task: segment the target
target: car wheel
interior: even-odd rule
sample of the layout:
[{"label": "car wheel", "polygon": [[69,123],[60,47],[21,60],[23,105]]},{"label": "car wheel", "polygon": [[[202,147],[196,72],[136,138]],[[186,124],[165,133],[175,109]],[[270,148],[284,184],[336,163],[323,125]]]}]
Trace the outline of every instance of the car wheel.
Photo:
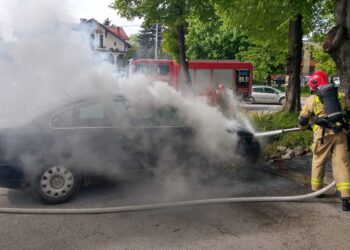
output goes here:
[{"label": "car wheel", "polygon": [[81,185],[81,177],[80,173],[72,168],[69,168],[65,166],[58,165],[56,166],[50,167],[43,170],[36,179],[35,188],[38,194],[43,201],[49,204],[57,204],[66,202],[72,198],[78,191]]},{"label": "car wheel", "polygon": [[250,104],[254,104],[255,102],[254,98],[253,97],[249,97],[247,100],[247,103]]},{"label": "car wheel", "polygon": [[280,98],[279,103],[281,105],[283,105],[285,102],[285,97],[281,97],[283,98]]}]

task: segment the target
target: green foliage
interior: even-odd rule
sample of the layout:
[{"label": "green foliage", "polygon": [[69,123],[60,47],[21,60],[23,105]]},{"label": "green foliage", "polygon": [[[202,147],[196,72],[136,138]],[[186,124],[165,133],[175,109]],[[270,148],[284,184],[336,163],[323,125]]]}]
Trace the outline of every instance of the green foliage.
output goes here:
[{"label": "green foliage", "polygon": [[316,62],[316,70],[320,70],[324,71],[330,76],[337,75],[337,71],[336,66],[334,62],[327,52],[326,54],[320,44],[318,45],[317,45],[312,48],[312,55]]},{"label": "green foliage", "polygon": [[[297,121],[298,115],[285,112],[282,111],[278,112],[265,114],[257,113],[253,113],[249,116],[252,122],[259,131],[268,131],[281,129],[286,128],[290,128],[297,127]],[[282,134],[274,137],[269,138],[264,148],[265,153],[269,155],[278,155],[277,149],[276,151],[277,146],[285,146],[288,148],[294,148],[298,146],[302,146],[305,148],[309,148],[312,143],[312,131],[301,131],[299,132],[294,132]]]},{"label": "green foliage", "polygon": [[111,8],[116,9],[121,16],[131,20],[135,18],[144,18],[145,24],[150,24],[159,23],[164,25],[168,27],[175,27],[186,22],[189,15],[195,15],[204,19],[211,16],[209,15],[213,12],[213,8],[209,1],[199,0],[164,0],[160,1],[156,0],[115,0],[110,6]]},{"label": "green foliage", "polygon": [[171,55],[173,60],[179,61],[179,58],[178,53],[179,49],[177,41],[177,36],[176,32],[174,28],[169,28],[163,31],[163,36],[162,51],[166,54]]},{"label": "green foliage", "polygon": [[243,0],[222,0],[218,1],[215,1],[215,6],[219,16],[220,16],[227,27],[234,28],[239,28],[240,30],[244,30],[249,37],[250,41],[256,44],[258,43],[268,45],[275,47],[285,48],[287,43],[287,34],[288,23],[285,22],[288,15],[286,15],[286,9],[281,6],[280,1],[275,1],[263,0],[259,1]]},{"label": "green foliage", "polygon": [[[154,25],[147,25],[143,24],[139,33],[137,37],[137,39],[139,47],[137,58],[154,58],[155,54],[156,36],[158,34],[158,55],[159,53],[159,49],[162,43],[162,26],[153,24]],[[157,32],[157,26],[158,28],[158,33]]]},{"label": "green foliage", "polygon": [[264,80],[267,74],[275,73],[280,74],[284,72],[285,63],[285,59],[288,51],[282,49],[276,48],[266,45],[250,45],[246,51],[241,51],[238,55],[238,59],[242,61],[248,61],[253,63],[254,69],[254,78],[260,80]]},{"label": "green foliage", "polygon": [[[139,18],[143,18],[146,25],[158,23],[174,31],[177,27],[177,39],[179,48],[178,52],[173,54],[180,58],[181,70],[184,82],[190,84],[191,82],[188,66],[185,62],[186,60],[186,55],[185,46],[181,46],[185,43],[185,36],[186,32],[185,29],[189,16],[193,15],[203,20],[209,20],[214,12],[213,6],[209,0],[160,0],[162,1],[154,0],[116,0],[109,6],[118,11],[119,15],[128,19],[131,20],[137,17]],[[174,40],[169,40],[164,48],[172,51],[174,45],[169,44]]]},{"label": "green foliage", "polygon": [[298,146],[303,146],[304,148],[308,148],[311,146],[312,142],[312,131],[302,131],[298,132],[294,132],[282,135],[272,144],[276,146],[277,145],[285,146],[288,148],[294,148]]},{"label": "green foliage", "polygon": [[261,131],[266,131],[275,130],[279,129],[296,127],[297,125],[297,120],[298,116],[295,114],[287,113],[289,112],[279,111],[281,112],[269,113],[252,113],[251,112],[250,117],[254,125]]},{"label": "green foliage", "polygon": [[193,17],[189,19],[188,29],[188,33],[186,36],[186,42],[187,52],[188,58],[193,59],[207,59],[216,60],[233,59],[237,59],[237,54],[241,51],[247,50],[248,44],[246,40],[246,36],[239,34],[236,30],[224,28],[221,21],[220,21],[215,17],[212,18],[211,22],[203,22],[197,18]]},{"label": "green foliage", "polygon": [[139,49],[138,36],[137,34],[133,34],[129,36],[129,38],[128,42],[129,42],[131,46],[132,47],[128,49],[126,53],[126,61],[130,61],[128,60],[137,58],[137,53]]},{"label": "green foliage", "polygon": [[335,25],[336,21],[335,20],[335,12],[336,14],[335,7],[335,0],[318,0],[313,7],[313,14],[315,18],[312,19],[312,29],[311,36],[313,41],[318,42],[323,42],[325,38],[326,34],[330,29],[331,27]]}]

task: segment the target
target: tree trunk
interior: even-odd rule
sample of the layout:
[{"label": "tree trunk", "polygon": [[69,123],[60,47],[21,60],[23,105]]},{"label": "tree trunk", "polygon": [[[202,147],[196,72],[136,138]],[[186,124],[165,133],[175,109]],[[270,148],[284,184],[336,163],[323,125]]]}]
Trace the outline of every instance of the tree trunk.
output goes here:
[{"label": "tree trunk", "polygon": [[181,84],[183,83],[186,87],[192,90],[191,79],[188,66],[188,63],[186,59],[185,37],[185,29],[184,24],[182,24],[177,26],[177,39],[179,50],[180,73],[180,78]]},{"label": "tree trunk", "polygon": [[300,13],[295,20],[291,20],[289,24],[288,48],[287,69],[287,73],[289,77],[286,88],[286,101],[284,109],[289,112],[297,112],[301,110],[300,95],[300,76],[301,70],[302,52],[302,48],[303,44],[302,39],[303,34],[302,27],[302,16]]},{"label": "tree trunk", "polygon": [[350,2],[347,0],[336,0],[336,26],[331,29],[328,33],[327,37],[323,45],[325,51],[330,54],[330,55],[335,62],[340,79],[340,84],[342,91],[346,96],[350,96],[350,31]]}]

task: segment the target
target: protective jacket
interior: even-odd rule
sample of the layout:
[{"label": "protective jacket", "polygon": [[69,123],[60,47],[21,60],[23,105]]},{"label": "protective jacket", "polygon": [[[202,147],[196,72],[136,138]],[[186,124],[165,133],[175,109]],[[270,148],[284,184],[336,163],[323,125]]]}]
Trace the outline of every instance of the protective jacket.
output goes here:
[{"label": "protective jacket", "polygon": [[[314,139],[319,139],[325,136],[333,134],[337,132],[347,132],[342,129],[337,131],[323,124],[315,121],[320,120],[327,117],[327,113],[325,107],[321,101],[319,96],[315,95],[310,95],[307,100],[299,116],[299,123],[303,130],[310,126],[310,118],[314,118],[312,124],[312,129],[314,133]],[[340,93],[338,95],[338,100],[340,104],[341,108],[345,115],[347,110],[350,110],[350,104],[348,100]],[[342,124],[337,123],[335,126],[340,127]]]},{"label": "protective jacket", "polygon": [[[314,192],[322,188],[324,179],[326,163],[330,156],[332,158],[333,176],[336,183],[337,189],[340,193],[342,198],[350,198],[350,173],[347,149],[348,149],[346,135],[346,131],[339,122],[337,130],[333,128],[334,124],[330,126],[323,122],[316,124],[312,123],[313,136],[312,153],[313,153],[311,177],[311,187]],[[299,124],[305,129],[310,126],[310,118],[318,119],[322,119],[327,116],[326,108],[317,95],[311,95],[307,100],[299,116]],[[338,94],[338,101],[341,107],[341,111],[350,109],[349,101],[340,94]],[[324,119],[329,121],[330,119]]]}]

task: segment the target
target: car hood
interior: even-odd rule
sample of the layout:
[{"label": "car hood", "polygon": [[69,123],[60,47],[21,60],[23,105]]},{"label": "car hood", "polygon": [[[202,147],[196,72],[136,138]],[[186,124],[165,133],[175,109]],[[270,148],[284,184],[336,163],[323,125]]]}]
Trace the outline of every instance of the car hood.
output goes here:
[{"label": "car hood", "polygon": [[249,137],[253,136],[253,132],[247,129],[247,128],[240,124],[236,122],[231,121],[227,123],[226,127],[226,131],[232,134],[236,134],[241,137]]}]

